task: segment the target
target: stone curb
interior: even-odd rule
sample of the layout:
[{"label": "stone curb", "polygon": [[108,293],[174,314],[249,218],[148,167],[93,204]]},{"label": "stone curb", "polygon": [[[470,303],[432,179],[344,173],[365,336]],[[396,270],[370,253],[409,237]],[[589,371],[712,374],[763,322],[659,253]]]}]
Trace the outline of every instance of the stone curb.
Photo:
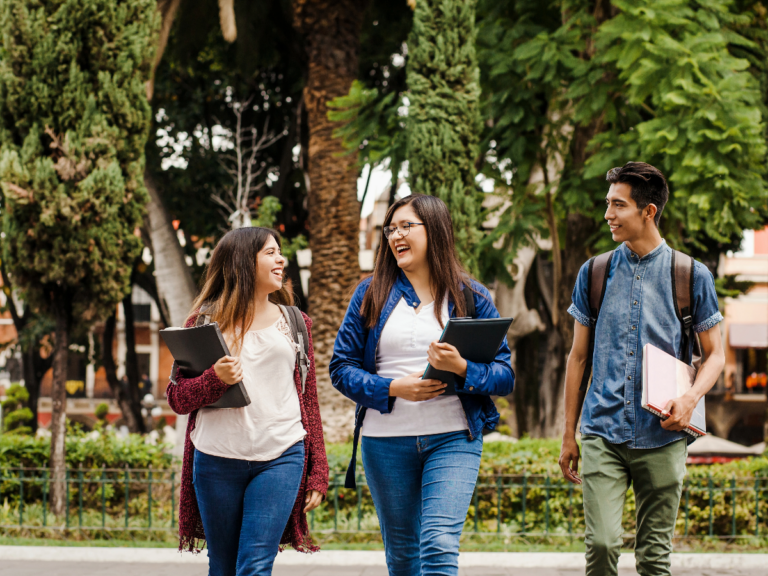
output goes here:
[{"label": "stone curb", "polygon": [[[178,564],[182,563],[207,564],[207,551],[198,554],[180,553],[174,549],[162,548],[112,548],[88,547],[9,546],[0,546],[0,560],[15,560],[76,562]],[[531,568],[569,568],[578,569],[584,566],[584,553],[549,553],[464,552],[460,554],[459,563],[462,567]],[[384,551],[346,551],[332,550],[311,555],[288,551],[278,554],[276,565],[359,566],[385,566]],[[768,554],[713,554],[672,554],[672,566],[676,568],[741,569],[762,568],[768,565]],[[619,568],[634,568],[634,554],[623,554],[619,561]]]}]

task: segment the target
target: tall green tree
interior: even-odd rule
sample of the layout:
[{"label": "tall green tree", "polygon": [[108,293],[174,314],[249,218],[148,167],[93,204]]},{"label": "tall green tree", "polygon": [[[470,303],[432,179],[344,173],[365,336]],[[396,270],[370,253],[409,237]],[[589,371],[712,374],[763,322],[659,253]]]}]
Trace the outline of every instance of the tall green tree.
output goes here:
[{"label": "tall green tree", "polygon": [[[604,223],[605,170],[630,160],[643,160],[659,166],[670,179],[671,197],[661,222],[666,241],[714,267],[721,253],[738,245],[743,229],[759,228],[768,221],[765,175],[765,114],[767,98],[768,27],[764,5],[743,0],[700,3],[693,0],[558,0],[547,4],[533,0],[478,0],[476,45],[482,92],[480,103],[484,131],[479,146],[478,171],[495,182],[498,205],[488,219],[494,224],[481,241],[480,273],[485,281],[499,280],[496,295],[499,305],[517,318],[508,336],[516,356],[517,383],[514,400],[519,432],[540,436],[559,434],[565,358],[573,338],[573,321],[566,311],[579,267],[591,256],[614,247]],[[363,77],[345,99],[337,99],[339,119],[348,123],[336,132],[350,149],[360,149],[361,162],[402,157],[404,128],[398,114],[405,96],[410,100],[409,123],[414,113],[414,87],[408,78],[410,92],[389,94]],[[413,32],[408,44],[408,68],[416,56],[413,42],[430,31]],[[448,173],[446,166],[432,164],[435,180]],[[460,125],[465,116],[456,115],[445,122]],[[435,99],[434,113],[447,110]],[[436,138],[432,156],[443,150]],[[415,161],[412,145],[408,159]]]},{"label": "tall green tree", "polygon": [[481,198],[477,193],[475,163],[478,157],[481,122],[478,104],[480,89],[475,43],[476,34],[475,21],[476,0],[418,0],[415,6],[412,29],[408,44],[407,82],[409,87],[408,130],[409,177],[412,191],[434,195],[446,202],[451,213],[458,252],[464,264],[470,271],[477,273],[478,263],[476,250],[480,235],[478,224]]},{"label": "tall green tree", "polygon": [[5,259],[12,282],[22,290],[27,302],[55,319],[51,463],[53,479],[51,499],[53,513],[62,514],[65,506],[64,471],[66,380],[70,334],[75,326],[82,327],[108,316],[129,289],[131,267],[142,245],[137,233],[148,197],[143,182],[143,152],[151,115],[144,87],[150,73],[158,21],[154,0],[1,0],[0,24],[5,31],[0,62],[0,176],[4,198],[3,222]]},{"label": "tall green tree", "polygon": [[[702,3],[689,0],[557,1],[560,10],[544,12],[534,1],[512,0],[505,2],[483,2],[480,41],[480,56],[487,116],[486,130],[487,172],[506,185],[501,187],[505,204],[500,223],[484,241],[489,244],[527,237],[520,232],[522,221],[553,241],[552,251],[540,253],[533,290],[528,291],[530,307],[542,307],[548,329],[543,339],[536,333],[520,343],[525,352],[519,356],[517,402],[535,406],[520,429],[538,435],[558,434],[565,356],[573,337],[573,320],[565,313],[578,269],[588,257],[614,247],[603,221],[606,170],[630,160],[643,160],[662,168],[670,181],[671,196],[662,220],[662,233],[670,244],[712,265],[720,253],[738,244],[743,230],[762,226],[766,219],[764,91],[765,11],[725,0]],[[516,251],[501,255],[511,265]],[[518,410],[519,423],[527,418]]]}]

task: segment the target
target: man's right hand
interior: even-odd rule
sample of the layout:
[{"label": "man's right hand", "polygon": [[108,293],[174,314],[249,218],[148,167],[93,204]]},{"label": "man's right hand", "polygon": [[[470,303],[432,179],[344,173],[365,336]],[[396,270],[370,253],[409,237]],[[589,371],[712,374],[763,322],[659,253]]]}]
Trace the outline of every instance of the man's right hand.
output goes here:
[{"label": "man's right hand", "polygon": [[214,364],[214,369],[216,374],[221,381],[230,386],[242,381],[243,377],[243,373],[239,357],[224,356]]},{"label": "man's right hand", "polygon": [[431,379],[423,380],[421,377],[424,372],[416,372],[404,377],[393,380],[390,384],[389,395],[402,398],[413,402],[428,400],[436,397],[443,393],[447,385],[439,380]]},{"label": "man's right hand", "polygon": [[576,484],[580,484],[583,482],[578,475],[578,465],[580,456],[580,452],[578,444],[573,436],[568,435],[563,438],[559,460],[558,462],[561,468],[564,478],[570,482]]}]

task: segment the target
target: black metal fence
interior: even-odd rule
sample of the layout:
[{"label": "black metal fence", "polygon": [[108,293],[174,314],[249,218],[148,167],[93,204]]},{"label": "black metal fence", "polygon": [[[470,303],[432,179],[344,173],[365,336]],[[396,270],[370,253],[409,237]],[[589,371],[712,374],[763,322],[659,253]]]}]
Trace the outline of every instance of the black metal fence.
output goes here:
[{"label": "black metal fence", "polygon": [[[66,473],[66,509],[63,517],[53,517],[50,508],[50,489],[52,481],[49,468],[0,468],[0,527],[34,530],[175,531],[180,473],[177,469],[69,469]],[[465,533],[512,536],[583,538],[584,524],[582,495],[579,487],[551,475],[482,475],[477,482],[465,525]],[[727,538],[768,538],[768,477],[727,477],[690,477],[685,480],[676,528],[676,536],[686,538],[712,537]],[[364,476],[359,476],[357,490],[345,490],[343,475],[332,477],[326,501],[309,515],[312,531],[323,533],[378,533],[378,521]],[[634,529],[635,503],[631,489],[625,503],[624,524],[630,537]]]}]

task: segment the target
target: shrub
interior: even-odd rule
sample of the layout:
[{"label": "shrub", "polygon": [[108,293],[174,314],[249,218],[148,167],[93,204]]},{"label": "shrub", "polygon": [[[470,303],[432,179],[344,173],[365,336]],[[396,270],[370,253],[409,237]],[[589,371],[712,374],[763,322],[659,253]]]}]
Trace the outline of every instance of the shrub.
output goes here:
[{"label": "shrub", "polygon": [[3,414],[3,432],[10,432],[16,434],[27,434],[31,433],[31,428],[25,424],[31,421],[33,417],[32,411],[26,406],[29,399],[29,394],[25,387],[16,383],[11,385],[6,394],[7,398],[1,403]]}]

